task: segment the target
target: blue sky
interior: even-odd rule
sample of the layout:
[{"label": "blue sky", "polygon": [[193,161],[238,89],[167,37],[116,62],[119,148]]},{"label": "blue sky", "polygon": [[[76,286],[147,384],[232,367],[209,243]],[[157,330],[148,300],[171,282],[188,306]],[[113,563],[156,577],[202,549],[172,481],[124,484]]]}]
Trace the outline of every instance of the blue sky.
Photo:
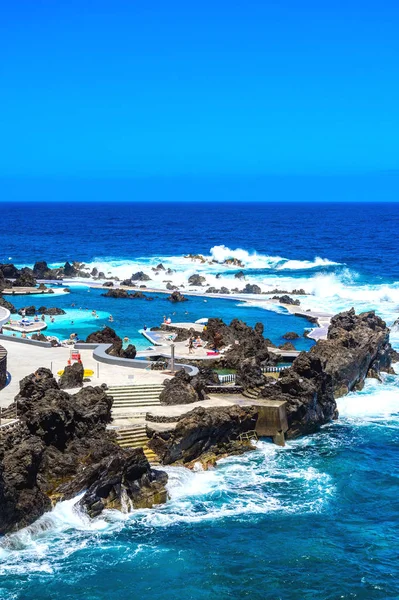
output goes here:
[{"label": "blue sky", "polygon": [[397,170],[399,166],[399,68],[398,3],[387,1],[272,1],[134,1],[21,0],[2,4],[0,27],[0,74],[2,85],[0,100],[0,176],[4,178],[94,178],[256,177],[288,175],[342,175]]}]

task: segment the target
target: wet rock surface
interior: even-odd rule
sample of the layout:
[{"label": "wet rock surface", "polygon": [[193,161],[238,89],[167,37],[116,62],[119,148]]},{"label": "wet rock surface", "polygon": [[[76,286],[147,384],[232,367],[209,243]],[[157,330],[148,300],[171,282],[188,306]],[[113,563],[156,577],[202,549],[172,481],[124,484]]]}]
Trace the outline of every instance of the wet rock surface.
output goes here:
[{"label": "wet rock surface", "polygon": [[112,398],[101,388],[86,387],[73,396],[61,390],[49,370],[42,368],[20,381],[20,391],[17,397],[20,426],[13,430],[3,433],[0,439],[0,534],[11,532],[30,524],[60,500],[72,498],[86,489],[80,504],[94,517],[105,508],[147,507],[166,500],[166,474],[152,470],[142,451],[121,449],[116,443],[114,435],[106,430],[106,426],[111,420]]}]

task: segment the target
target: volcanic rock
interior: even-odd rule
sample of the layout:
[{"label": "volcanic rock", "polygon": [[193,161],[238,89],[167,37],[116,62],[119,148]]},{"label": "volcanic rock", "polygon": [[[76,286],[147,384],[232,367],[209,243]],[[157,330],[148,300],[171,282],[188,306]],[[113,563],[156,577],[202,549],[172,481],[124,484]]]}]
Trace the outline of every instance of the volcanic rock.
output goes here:
[{"label": "volcanic rock", "polygon": [[172,294],[166,299],[174,303],[179,302],[184,302],[188,300],[185,296],[178,291],[173,291]]},{"label": "volcanic rock", "polygon": [[295,300],[291,298],[291,297],[287,295],[279,296],[275,295],[277,296],[273,296],[272,299],[277,300],[281,303],[283,304],[290,305],[295,305],[299,306],[300,305],[300,301],[297,299]]},{"label": "volcanic rock", "polygon": [[264,398],[287,401],[288,437],[314,432],[323,424],[338,416],[336,398],[353,390],[361,388],[368,373],[378,376],[381,371],[392,372],[391,361],[396,358],[389,343],[389,331],[384,321],[372,312],[368,312],[357,315],[351,310],[332,317],[327,340],[320,340],[307,352],[302,352],[295,360],[292,367],[281,372],[278,380],[272,383],[267,383],[261,393]]},{"label": "volcanic rock", "polygon": [[112,399],[100,388],[87,387],[72,396],[60,389],[50,371],[42,368],[21,381],[19,394],[16,399],[18,403],[19,427],[3,433],[0,439],[0,534],[11,532],[30,524],[45,512],[51,510],[53,503],[72,498],[85,491],[80,503],[93,516],[99,514],[103,508],[119,508],[130,503],[135,507],[148,506],[166,500],[165,484],[168,476],[151,470],[149,463],[141,450],[124,450],[117,445],[113,434],[105,429],[111,418]]},{"label": "volcanic rock", "polygon": [[62,389],[71,389],[83,386],[84,369],[82,363],[77,362],[70,365],[66,366],[63,374],[60,378],[59,383],[59,387]]},{"label": "volcanic rock", "polygon": [[258,285],[254,284],[247,284],[243,289],[241,293],[254,294],[260,294],[262,293],[261,289]]},{"label": "volcanic rock", "polygon": [[172,405],[187,404],[199,401],[198,394],[191,383],[191,378],[184,370],[180,370],[172,379],[164,381],[164,388],[160,396],[160,403],[166,405]]},{"label": "volcanic rock", "polygon": [[202,284],[206,282],[206,278],[197,274],[192,274],[188,279],[188,281],[189,285],[194,286],[202,286]]},{"label": "volcanic rock", "polygon": [[283,339],[290,340],[298,339],[301,337],[295,332],[286,332],[282,337]]},{"label": "volcanic rock", "polygon": [[150,281],[151,279],[148,275],[141,271],[139,272],[137,272],[131,276],[131,280],[134,281]]},{"label": "volcanic rock", "polygon": [[218,457],[228,454],[239,454],[254,448],[247,442],[241,442],[239,438],[241,434],[255,429],[257,418],[257,409],[251,406],[243,407],[234,405],[227,407],[207,408],[199,407],[182,416],[174,429],[160,432],[152,430],[150,424],[146,427],[151,438],[148,445],[159,457],[162,464],[189,463],[208,453]]}]

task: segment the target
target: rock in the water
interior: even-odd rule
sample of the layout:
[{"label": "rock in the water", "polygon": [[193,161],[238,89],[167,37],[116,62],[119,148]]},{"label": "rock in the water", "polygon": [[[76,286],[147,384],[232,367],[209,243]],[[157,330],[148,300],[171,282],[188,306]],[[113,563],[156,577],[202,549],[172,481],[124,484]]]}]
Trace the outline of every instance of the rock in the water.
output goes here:
[{"label": "rock in the water", "polygon": [[246,288],[243,288],[242,293],[253,294],[261,294],[262,292],[261,288],[258,285],[254,284],[248,284],[244,287]]},{"label": "rock in the water", "polygon": [[190,286],[202,286],[206,281],[205,277],[201,276],[198,274],[193,274],[188,278],[188,282]]},{"label": "rock in the water", "polygon": [[290,340],[298,339],[301,337],[295,332],[288,332],[282,336],[283,339]]},{"label": "rock in the water", "polygon": [[272,299],[278,300],[281,304],[290,305],[295,305],[299,306],[300,305],[300,301],[298,299],[294,300],[294,299],[287,295],[279,296],[275,295]]},{"label": "rock in the water", "polygon": [[59,387],[62,389],[71,389],[83,386],[84,369],[82,363],[77,362],[70,365],[66,366],[63,374],[60,378],[59,383]]},{"label": "rock in the water", "polygon": [[323,424],[338,416],[336,401],[337,398],[353,390],[361,388],[367,375],[371,371],[374,377],[382,371],[391,372],[391,363],[394,356],[389,341],[389,330],[384,322],[373,311],[358,315],[351,309],[332,318],[327,340],[321,340],[308,352],[302,352],[296,359],[291,368],[282,371],[278,380],[272,383],[267,383],[262,392],[262,397],[287,401],[288,437],[314,432]]},{"label": "rock in the water", "polygon": [[137,272],[131,276],[131,280],[134,281],[150,281],[151,279],[148,275],[141,271],[139,272]]},{"label": "rock in the water", "polygon": [[166,299],[174,303],[179,302],[184,302],[188,300],[185,296],[178,291],[175,291]]}]

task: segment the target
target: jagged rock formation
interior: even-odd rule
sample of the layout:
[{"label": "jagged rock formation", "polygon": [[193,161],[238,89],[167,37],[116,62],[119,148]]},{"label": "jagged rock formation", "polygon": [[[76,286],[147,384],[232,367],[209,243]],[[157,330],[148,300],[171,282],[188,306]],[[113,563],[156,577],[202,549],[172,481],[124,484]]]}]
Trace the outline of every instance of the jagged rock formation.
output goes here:
[{"label": "jagged rock formation", "polygon": [[241,291],[241,293],[252,294],[261,294],[262,292],[261,288],[258,285],[254,284],[250,284],[248,283]]},{"label": "jagged rock formation", "polygon": [[165,488],[167,477],[165,473],[152,470],[142,450],[125,450],[116,445],[114,436],[105,429],[111,418],[112,399],[100,388],[85,388],[72,396],[60,389],[50,371],[42,368],[20,381],[20,392],[17,397],[20,426],[16,429],[2,434],[0,438],[0,534],[11,532],[30,524],[60,500],[72,498],[78,493],[87,490],[80,503],[94,517],[104,508],[122,508],[126,500],[134,507],[148,507],[166,500],[167,494]]},{"label": "jagged rock formation", "polygon": [[164,405],[177,405],[193,403],[199,401],[199,395],[191,383],[191,378],[184,370],[180,370],[172,379],[164,381],[164,388],[160,396],[160,402]]},{"label": "jagged rock formation", "polygon": [[124,289],[118,288],[114,289],[110,289],[105,293],[101,296],[119,299],[142,299],[150,301],[153,300],[153,297],[148,296],[142,292],[138,291],[131,293]]},{"label": "jagged rock formation", "polygon": [[300,301],[297,299],[295,300],[291,298],[291,297],[287,295],[279,296],[276,295],[272,297],[272,299],[277,300],[281,303],[283,304],[290,305],[295,305],[299,306],[300,305]]},{"label": "jagged rock formation", "polygon": [[207,295],[208,294],[212,293],[215,294],[223,294],[227,295],[230,294],[230,290],[224,286],[223,286],[219,289],[212,286],[206,290]]},{"label": "jagged rock formation", "polygon": [[137,272],[131,276],[131,281],[151,281],[151,279],[148,275],[141,271],[139,272]]},{"label": "jagged rock formation", "polygon": [[256,324],[254,329],[237,319],[233,319],[229,326],[219,319],[209,319],[207,325],[207,329],[202,335],[203,339],[209,341],[211,346],[215,344],[215,338],[218,348],[230,347],[224,354],[220,364],[229,368],[237,368],[242,360],[249,358],[255,358],[258,364],[274,364],[275,360],[270,354],[267,348],[274,345],[268,339],[263,337],[263,325],[260,323]]},{"label": "jagged rock formation", "polygon": [[136,347],[130,344],[124,351],[122,340],[111,327],[106,326],[101,330],[91,333],[86,339],[86,343],[108,344],[112,344],[111,348],[107,350],[108,355],[126,358],[135,358],[136,354]]},{"label": "jagged rock formation", "polygon": [[356,389],[361,389],[368,375],[378,377],[381,371],[392,372],[391,362],[397,358],[389,342],[389,331],[384,321],[372,312],[368,312],[357,315],[353,308],[332,318],[327,340],[321,340],[308,352],[302,352],[289,369],[282,371],[278,380],[273,383],[267,383],[260,393],[264,398],[287,401],[287,415],[289,427],[288,438],[315,431],[323,424],[338,416],[336,398]]},{"label": "jagged rock formation", "polygon": [[196,408],[180,418],[175,428],[164,432],[156,432],[148,425],[147,429],[151,439],[148,445],[159,457],[162,463],[166,465],[177,463],[185,464],[207,455],[211,461],[216,457],[221,457],[228,454],[239,454],[254,448],[249,443],[239,441],[240,434],[256,429],[257,411],[253,406],[241,407],[235,406],[212,408]]},{"label": "jagged rock formation", "polygon": [[182,294],[178,291],[173,291],[172,294],[166,299],[174,303],[179,302],[183,302],[188,301],[188,298],[187,298]]},{"label": "jagged rock formation", "polygon": [[283,339],[290,340],[298,339],[301,337],[295,332],[288,332],[282,336]]},{"label": "jagged rock formation", "polygon": [[32,306],[27,306],[22,308],[18,310],[18,314],[21,315],[25,314],[27,316],[33,316],[36,314],[41,314],[52,316],[63,315],[67,312],[60,308],[54,307],[47,307],[41,306],[37,310],[35,306],[31,305]]},{"label": "jagged rock formation", "polygon": [[59,387],[62,389],[71,389],[81,387],[83,386],[84,370],[82,363],[77,362],[73,364],[66,366],[63,374],[60,378],[59,383]]},{"label": "jagged rock formation", "polygon": [[0,295],[0,307],[2,307],[10,311],[11,314],[16,314],[17,312],[17,310],[15,306],[4,298],[4,297]]},{"label": "jagged rock formation", "polygon": [[193,274],[188,278],[188,282],[190,286],[201,286],[206,282],[206,278],[197,274]]},{"label": "jagged rock formation", "polygon": [[57,280],[62,278],[62,274],[63,272],[61,268],[55,269],[51,269],[48,265],[46,261],[39,261],[34,264],[33,270],[33,274],[36,279],[52,279]]}]

